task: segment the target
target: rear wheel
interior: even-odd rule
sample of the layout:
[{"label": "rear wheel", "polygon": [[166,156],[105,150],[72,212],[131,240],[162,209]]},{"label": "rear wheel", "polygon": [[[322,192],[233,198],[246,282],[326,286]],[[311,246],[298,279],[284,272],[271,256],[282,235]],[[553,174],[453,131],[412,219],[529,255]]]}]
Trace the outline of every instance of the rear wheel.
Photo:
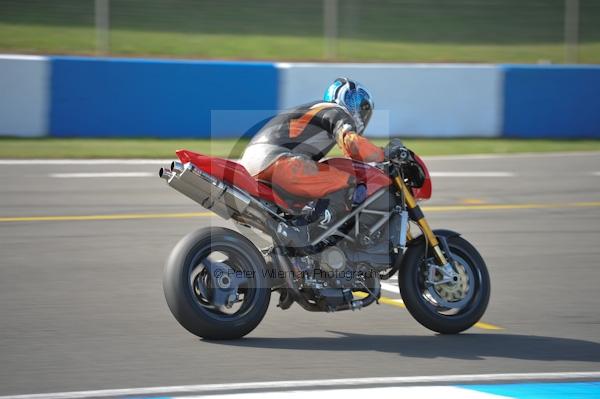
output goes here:
[{"label": "rear wheel", "polygon": [[447,238],[447,242],[452,255],[450,262],[454,277],[448,278],[434,261],[432,252],[426,253],[426,245],[422,243],[409,249],[405,256],[399,278],[400,291],[404,302],[408,310],[417,321],[429,329],[444,334],[455,334],[470,328],[483,316],[488,304],[490,292],[490,282],[488,270],[483,259],[476,249],[468,241],[458,236]]},{"label": "rear wheel", "polygon": [[270,300],[270,289],[265,273],[266,266],[263,256],[251,242],[239,233],[225,228],[207,228],[190,233],[179,242],[170,254],[164,271],[163,287],[167,303],[172,313],[182,326],[197,336],[215,340],[240,338],[252,331],[260,322],[266,313]]}]

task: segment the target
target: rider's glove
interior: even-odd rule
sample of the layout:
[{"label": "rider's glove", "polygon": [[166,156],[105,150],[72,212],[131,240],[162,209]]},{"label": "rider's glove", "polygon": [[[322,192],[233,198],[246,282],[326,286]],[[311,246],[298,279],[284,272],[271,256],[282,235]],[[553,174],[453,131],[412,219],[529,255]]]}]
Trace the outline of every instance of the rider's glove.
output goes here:
[{"label": "rider's glove", "polygon": [[384,149],[385,160],[388,161],[395,159],[401,161],[408,160],[410,153],[403,144],[401,140],[397,138],[394,138],[388,143]]}]

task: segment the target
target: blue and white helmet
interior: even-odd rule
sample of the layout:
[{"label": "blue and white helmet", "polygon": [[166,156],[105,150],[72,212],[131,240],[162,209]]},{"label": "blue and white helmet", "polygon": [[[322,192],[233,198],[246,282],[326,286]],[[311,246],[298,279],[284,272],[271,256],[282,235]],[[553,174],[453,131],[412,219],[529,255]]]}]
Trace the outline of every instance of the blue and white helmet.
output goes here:
[{"label": "blue and white helmet", "polygon": [[336,79],[327,89],[324,96],[324,101],[337,103],[345,108],[353,117],[356,123],[357,133],[362,135],[371,117],[374,107],[374,103],[368,90],[358,82],[353,80],[341,77]]}]

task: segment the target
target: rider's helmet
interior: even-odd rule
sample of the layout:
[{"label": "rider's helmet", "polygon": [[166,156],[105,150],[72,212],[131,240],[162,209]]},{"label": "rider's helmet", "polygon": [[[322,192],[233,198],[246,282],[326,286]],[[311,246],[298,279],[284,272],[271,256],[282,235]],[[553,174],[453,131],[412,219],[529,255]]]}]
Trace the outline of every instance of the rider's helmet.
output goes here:
[{"label": "rider's helmet", "polygon": [[341,77],[336,79],[327,89],[324,96],[324,101],[330,102],[334,102],[344,107],[353,117],[356,123],[357,133],[362,135],[371,117],[374,107],[374,103],[368,90],[358,82],[350,79]]}]

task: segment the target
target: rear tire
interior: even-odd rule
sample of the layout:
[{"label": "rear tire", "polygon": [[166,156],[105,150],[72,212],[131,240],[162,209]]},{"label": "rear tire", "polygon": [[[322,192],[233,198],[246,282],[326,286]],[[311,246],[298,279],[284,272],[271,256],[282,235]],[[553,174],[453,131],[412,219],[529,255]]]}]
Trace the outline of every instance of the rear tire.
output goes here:
[{"label": "rear tire", "polygon": [[421,243],[408,249],[399,274],[399,285],[401,296],[408,311],[420,324],[433,331],[443,334],[454,334],[459,333],[471,327],[481,319],[488,305],[491,288],[489,274],[485,263],[478,251],[466,240],[458,236],[446,238],[451,252],[455,254],[471,268],[471,277],[469,277],[469,289],[473,291],[470,300],[460,309],[453,313],[432,302],[424,282],[423,271],[424,266],[425,244]]},{"label": "rear tire", "polygon": [[[224,340],[241,338],[255,329],[263,318],[269,306],[271,292],[265,274],[266,266],[263,256],[249,240],[240,234],[230,229],[209,227],[188,234],[174,247],[165,266],[163,278],[163,287],[166,300],[170,310],[179,323],[191,333],[203,338],[214,340]],[[190,281],[195,268],[201,267],[202,262],[213,252],[230,254],[227,261],[234,270],[240,270],[252,276],[243,290],[243,301],[237,313],[228,314],[212,308],[201,300]],[[237,261],[238,265],[233,264]]]}]

